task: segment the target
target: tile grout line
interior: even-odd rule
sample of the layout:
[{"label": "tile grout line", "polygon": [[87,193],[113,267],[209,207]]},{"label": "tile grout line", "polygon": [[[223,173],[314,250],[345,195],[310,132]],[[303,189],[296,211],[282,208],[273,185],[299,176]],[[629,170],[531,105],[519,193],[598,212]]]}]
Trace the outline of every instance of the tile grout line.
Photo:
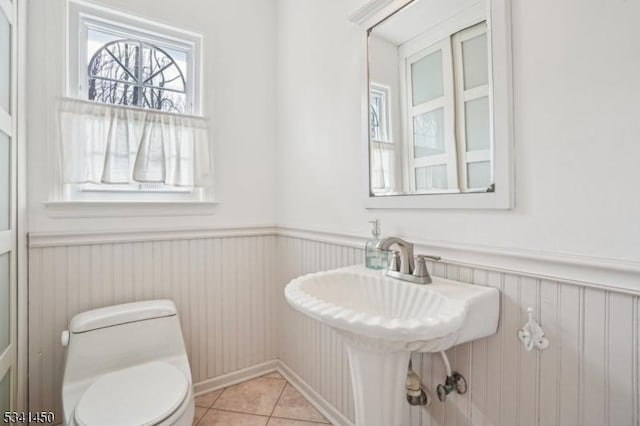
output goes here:
[{"label": "tile grout line", "polygon": [[[295,418],[280,416],[274,416],[275,409],[278,405],[287,385],[293,386],[284,378],[285,384],[269,416],[269,420],[272,418],[277,418],[281,419],[306,422],[321,425],[330,425],[330,423],[319,422],[312,420],[304,420]],[[303,397],[303,398],[308,404],[309,402],[307,399]],[[281,378],[276,380],[282,380]],[[274,379],[276,378],[271,378]]]},{"label": "tile grout line", "polygon": [[[215,403],[222,395],[228,388],[222,388],[222,390],[220,393],[212,402],[208,407],[199,407],[200,408],[205,408],[205,411],[201,417],[196,421],[195,425],[197,426],[212,408]],[[212,391],[210,392],[216,392],[220,389]],[[195,408],[199,408],[196,406],[194,407],[194,411],[195,413]]]},{"label": "tile grout line", "polygon": [[[260,376],[260,378],[267,378],[267,379],[284,381],[284,385],[272,409],[270,414],[260,414],[234,410],[225,408],[218,408],[214,407],[215,403],[220,399],[223,394],[229,387],[221,389],[222,391],[212,402],[208,407],[196,406],[194,407],[206,409],[201,417],[196,421],[195,425],[199,425],[210,410],[215,410],[239,414],[245,414],[267,418],[267,425],[272,418],[305,422],[320,425],[330,425],[330,423],[320,422],[313,420],[305,420],[281,416],[273,416],[275,409],[280,401],[287,385],[290,384],[286,379],[282,378]],[[303,399],[308,402],[306,398]]]},{"label": "tile grout line", "polygon": [[271,416],[264,414],[259,414],[250,412],[233,410],[224,408],[217,408],[212,407],[206,411],[214,410],[227,412],[232,413],[240,414],[244,414],[252,416],[256,416],[261,417],[270,418]]},{"label": "tile grout line", "polygon": [[270,415],[269,413],[269,418],[273,416],[273,413],[278,404],[279,403],[283,393],[286,388],[286,387],[289,382],[285,379],[284,382],[285,382],[279,395],[272,409]]},{"label": "tile grout line", "polygon": [[286,382],[286,379],[282,378],[270,377],[264,376],[260,376],[257,378],[263,378],[271,380],[282,380],[280,381],[285,380]]},{"label": "tile grout line", "polygon": [[[205,414],[200,418],[196,424],[199,424],[201,420],[205,417],[208,412],[213,409],[221,411],[231,412],[233,413],[253,415],[267,418],[267,422],[271,418],[271,414],[267,415],[263,414],[251,413],[244,411],[238,411],[229,409],[217,408],[214,407],[215,403],[229,387],[223,389],[221,393],[220,393],[206,410]],[[273,413],[288,382],[283,378],[265,377],[265,375],[257,378],[264,378],[274,380],[284,381],[285,383],[274,406],[270,412]],[[256,379],[252,379],[241,383],[245,383]],[[270,372],[266,374],[271,374]]]},{"label": "tile grout line", "polygon": [[274,416],[270,416],[269,419],[275,419],[290,420],[298,422],[309,423],[311,423],[315,425],[327,425],[331,426],[331,424],[329,423],[320,422],[312,420],[303,420],[294,418],[286,417]]}]

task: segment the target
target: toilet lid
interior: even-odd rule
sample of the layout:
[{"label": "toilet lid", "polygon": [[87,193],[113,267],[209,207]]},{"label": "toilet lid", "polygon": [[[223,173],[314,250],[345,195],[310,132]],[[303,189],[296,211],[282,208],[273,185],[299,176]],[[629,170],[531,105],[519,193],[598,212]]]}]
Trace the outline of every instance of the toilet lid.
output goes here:
[{"label": "toilet lid", "polygon": [[188,392],[189,383],[182,372],[176,368],[164,362],[151,362],[104,375],[93,383],[86,391],[80,400],[75,411],[75,418],[78,424],[84,426],[148,426],[157,424],[171,415],[180,405],[184,400]]}]

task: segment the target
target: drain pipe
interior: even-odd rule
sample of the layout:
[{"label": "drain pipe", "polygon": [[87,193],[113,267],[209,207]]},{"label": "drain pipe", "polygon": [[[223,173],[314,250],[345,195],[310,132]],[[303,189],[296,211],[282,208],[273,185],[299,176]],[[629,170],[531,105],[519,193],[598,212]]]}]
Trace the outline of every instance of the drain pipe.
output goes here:
[{"label": "drain pipe", "polygon": [[421,382],[421,378],[414,372],[412,368],[412,363],[410,359],[407,373],[406,386],[406,397],[409,404],[413,406],[427,406],[431,405],[431,400],[427,394],[424,390]]}]

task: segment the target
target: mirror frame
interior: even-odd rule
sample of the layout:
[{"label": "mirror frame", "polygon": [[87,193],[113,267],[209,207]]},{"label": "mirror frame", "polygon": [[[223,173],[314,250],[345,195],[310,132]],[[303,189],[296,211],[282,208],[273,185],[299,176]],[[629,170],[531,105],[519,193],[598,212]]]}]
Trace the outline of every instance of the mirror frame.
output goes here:
[{"label": "mirror frame", "polygon": [[364,39],[365,64],[362,100],[361,127],[364,164],[363,183],[366,192],[365,207],[371,209],[512,209],[514,205],[513,99],[511,33],[511,0],[487,0],[491,43],[490,56],[492,81],[494,174],[495,192],[478,193],[432,194],[411,194],[380,196],[372,196],[370,189],[369,94],[369,32],[378,24],[416,0],[371,0],[350,15],[350,20],[361,27]]}]

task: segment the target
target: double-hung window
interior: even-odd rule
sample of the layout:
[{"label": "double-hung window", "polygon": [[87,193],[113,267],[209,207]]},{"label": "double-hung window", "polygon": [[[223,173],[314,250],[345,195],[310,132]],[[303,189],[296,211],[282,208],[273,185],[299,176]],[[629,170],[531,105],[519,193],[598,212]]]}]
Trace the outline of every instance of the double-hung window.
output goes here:
[{"label": "double-hung window", "polygon": [[198,34],[80,2],[70,1],[68,31],[68,73],[67,96],[59,102],[61,173],[64,189],[62,197],[66,200],[167,201],[206,201],[211,199],[212,175],[212,157],[207,120],[202,117],[200,69],[202,39]]}]

